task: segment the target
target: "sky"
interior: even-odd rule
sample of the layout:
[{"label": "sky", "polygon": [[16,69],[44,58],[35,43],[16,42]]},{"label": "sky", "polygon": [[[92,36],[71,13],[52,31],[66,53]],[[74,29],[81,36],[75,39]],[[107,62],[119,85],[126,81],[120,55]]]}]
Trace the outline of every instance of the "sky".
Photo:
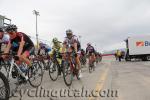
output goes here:
[{"label": "sky", "polygon": [[85,47],[87,43],[91,43],[98,51],[118,49],[119,48],[125,48],[124,40],[128,37],[139,35],[150,35],[150,0],[0,0],[0,14],[12,19],[12,23],[18,25],[18,31],[21,31],[29,35],[34,38],[35,36],[35,15],[33,14],[33,10],[39,11],[40,15],[38,18],[38,30],[39,38],[43,41],[50,43],[53,37],[58,37],[59,40],[63,41],[65,36],[65,32],[67,29],[71,29],[77,37],[81,36],[80,40],[82,44],[82,47]]}]

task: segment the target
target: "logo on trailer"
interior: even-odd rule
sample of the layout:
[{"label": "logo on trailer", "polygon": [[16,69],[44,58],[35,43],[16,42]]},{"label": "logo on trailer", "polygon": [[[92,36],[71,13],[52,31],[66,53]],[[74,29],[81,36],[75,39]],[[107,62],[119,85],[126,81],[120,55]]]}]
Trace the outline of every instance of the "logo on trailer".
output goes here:
[{"label": "logo on trailer", "polygon": [[136,44],[137,47],[148,46],[150,46],[150,41],[144,41],[146,42],[142,41],[137,41]]},{"label": "logo on trailer", "polygon": [[137,47],[144,46],[144,42],[143,41],[139,41],[135,43],[137,44],[136,45]]}]

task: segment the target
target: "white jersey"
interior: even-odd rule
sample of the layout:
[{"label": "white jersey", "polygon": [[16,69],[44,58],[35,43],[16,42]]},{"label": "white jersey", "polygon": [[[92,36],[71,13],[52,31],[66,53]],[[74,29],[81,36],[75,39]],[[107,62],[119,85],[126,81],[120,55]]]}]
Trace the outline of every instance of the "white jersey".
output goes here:
[{"label": "white jersey", "polygon": [[4,34],[3,38],[0,40],[2,43],[8,43],[10,40],[10,38],[8,34]]}]

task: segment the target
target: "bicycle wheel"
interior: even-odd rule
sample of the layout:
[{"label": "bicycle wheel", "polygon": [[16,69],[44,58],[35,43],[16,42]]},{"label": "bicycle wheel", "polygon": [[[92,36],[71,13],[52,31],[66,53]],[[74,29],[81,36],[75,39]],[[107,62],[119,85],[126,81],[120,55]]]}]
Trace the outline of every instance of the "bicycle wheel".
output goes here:
[{"label": "bicycle wheel", "polygon": [[38,62],[34,62],[31,68],[29,68],[28,72],[29,82],[31,86],[36,87],[40,86],[42,82],[43,76],[43,71],[41,66]]},{"label": "bicycle wheel", "polygon": [[54,62],[51,62],[49,69],[49,74],[50,78],[52,81],[56,81],[58,77],[58,66],[59,66],[57,61],[52,61]]},{"label": "bicycle wheel", "polygon": [[5,61],[7,62],[4,61],[2,63],[1,61],[0,67],[0,71],[6,76],[7,76],[7,72],[10,66],[9,62]]},{"label": "bicycle wheel", "polygon": [[67,61],[63,61],[63,75],[64,81],[67,86],[71,86],[73,78],[73,73],[70,66],[72,65]]},{"label": "bicycle wheel", "polygon": [[7,79],[4,74],[0,72],[0,100],[9,100],[10,90],[9,83]]}]

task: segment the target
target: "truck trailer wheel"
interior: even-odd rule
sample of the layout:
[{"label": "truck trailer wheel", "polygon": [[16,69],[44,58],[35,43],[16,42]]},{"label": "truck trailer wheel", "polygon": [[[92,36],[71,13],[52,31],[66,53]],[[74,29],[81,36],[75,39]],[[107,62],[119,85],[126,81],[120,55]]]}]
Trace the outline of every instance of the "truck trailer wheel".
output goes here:
[{"label": "truck trailer wheel", "polygon": [[142,60],[143,61],[147,61],[147,57],[143,57]]},{"label": "truck trailer wheel", "polygon": [[148,62],[149,61],[150,61],[150,55],[146,57]]}]

